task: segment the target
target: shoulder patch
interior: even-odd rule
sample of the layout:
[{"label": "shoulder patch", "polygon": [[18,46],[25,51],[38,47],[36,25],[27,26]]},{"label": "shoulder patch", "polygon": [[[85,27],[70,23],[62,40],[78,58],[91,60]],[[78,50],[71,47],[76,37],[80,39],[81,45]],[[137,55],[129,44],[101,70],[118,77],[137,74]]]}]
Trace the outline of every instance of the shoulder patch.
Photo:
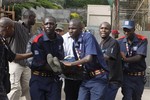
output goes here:
[{"label": "shoulder patch", "polygon": [[126,37],[124,36],[120,36],[122,37],[118,38],[118,40],[124,39]]},{"label": "shoulder patch", "polygon": [[43,34],[41,34],[37,35],[33,40],[33,43],[37,43],[39,39],[39,38],[43,36]]},{"label": "shoulder patch", "polygon": [[139,34],[136,34],[137,38],[143,40],[148,39],[146,37]]}]

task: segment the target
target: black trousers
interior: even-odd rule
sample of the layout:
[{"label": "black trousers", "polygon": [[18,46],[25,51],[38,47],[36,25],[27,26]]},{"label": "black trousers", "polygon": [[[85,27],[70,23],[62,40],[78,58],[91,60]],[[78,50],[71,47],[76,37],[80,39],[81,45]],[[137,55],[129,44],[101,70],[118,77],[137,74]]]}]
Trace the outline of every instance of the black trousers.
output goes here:
[{"label": "black trousers", "polygon": [[5,89],[4,86],[3,82],[4,78],[4,70],[1,69],[0,72],[0,100],[8,100],[7,94]]},{"label": "black trousers", "polygon": [[65,79],[65,83],[64,90],[66,98],[66,100],[77,100],[78,96],[79,89],[82,81],[80,80],[73,80]]}]

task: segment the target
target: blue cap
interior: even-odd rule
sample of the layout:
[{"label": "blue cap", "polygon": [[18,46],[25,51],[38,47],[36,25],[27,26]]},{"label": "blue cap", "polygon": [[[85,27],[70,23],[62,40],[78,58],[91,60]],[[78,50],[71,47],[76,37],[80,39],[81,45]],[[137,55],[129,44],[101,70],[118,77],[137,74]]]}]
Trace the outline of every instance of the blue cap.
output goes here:
[{"label": "blue cap", "polygon": [[125,20],[127,21],[124,21],[122,27],[125,28],[131,29],[135,27],[135,25],[134,21],[129,20]]}]

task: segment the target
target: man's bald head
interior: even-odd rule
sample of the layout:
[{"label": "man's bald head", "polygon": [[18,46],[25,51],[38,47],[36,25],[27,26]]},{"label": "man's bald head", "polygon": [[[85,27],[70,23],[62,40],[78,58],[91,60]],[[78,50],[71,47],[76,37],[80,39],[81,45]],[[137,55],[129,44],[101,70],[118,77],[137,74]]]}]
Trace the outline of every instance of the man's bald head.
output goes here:
[{"label": "man's bald head", "polygon": [[14,34],[12,34],[14,30],[14,23],[10,18],[6,17],[2,17],[1,19],[0,17],[0,34],[7,38],[8,37],[12,36]]},{"label": "man's bald head", "polygon": [[0,26],[6,27],[13,26],[14,26],[14,22],[9,18],[7,17],[3,17],[1,18],[0,19]]}]

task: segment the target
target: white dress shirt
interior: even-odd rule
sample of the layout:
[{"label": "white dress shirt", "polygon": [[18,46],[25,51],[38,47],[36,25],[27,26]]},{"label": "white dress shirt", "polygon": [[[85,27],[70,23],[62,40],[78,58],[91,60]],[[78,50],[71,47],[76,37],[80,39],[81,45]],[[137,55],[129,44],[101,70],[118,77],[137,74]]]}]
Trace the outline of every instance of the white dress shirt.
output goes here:
[{"label": "white dress shirt", "polygon": [[70,36],[69,32],[68,32],[62,36],[64,40],[63,47],[64,45],[64,50],[65,58],[69,58],[67,57],[71,58],[69,57],[74,57],[72,46],[73,46],[73,41],[74,41]]}]

